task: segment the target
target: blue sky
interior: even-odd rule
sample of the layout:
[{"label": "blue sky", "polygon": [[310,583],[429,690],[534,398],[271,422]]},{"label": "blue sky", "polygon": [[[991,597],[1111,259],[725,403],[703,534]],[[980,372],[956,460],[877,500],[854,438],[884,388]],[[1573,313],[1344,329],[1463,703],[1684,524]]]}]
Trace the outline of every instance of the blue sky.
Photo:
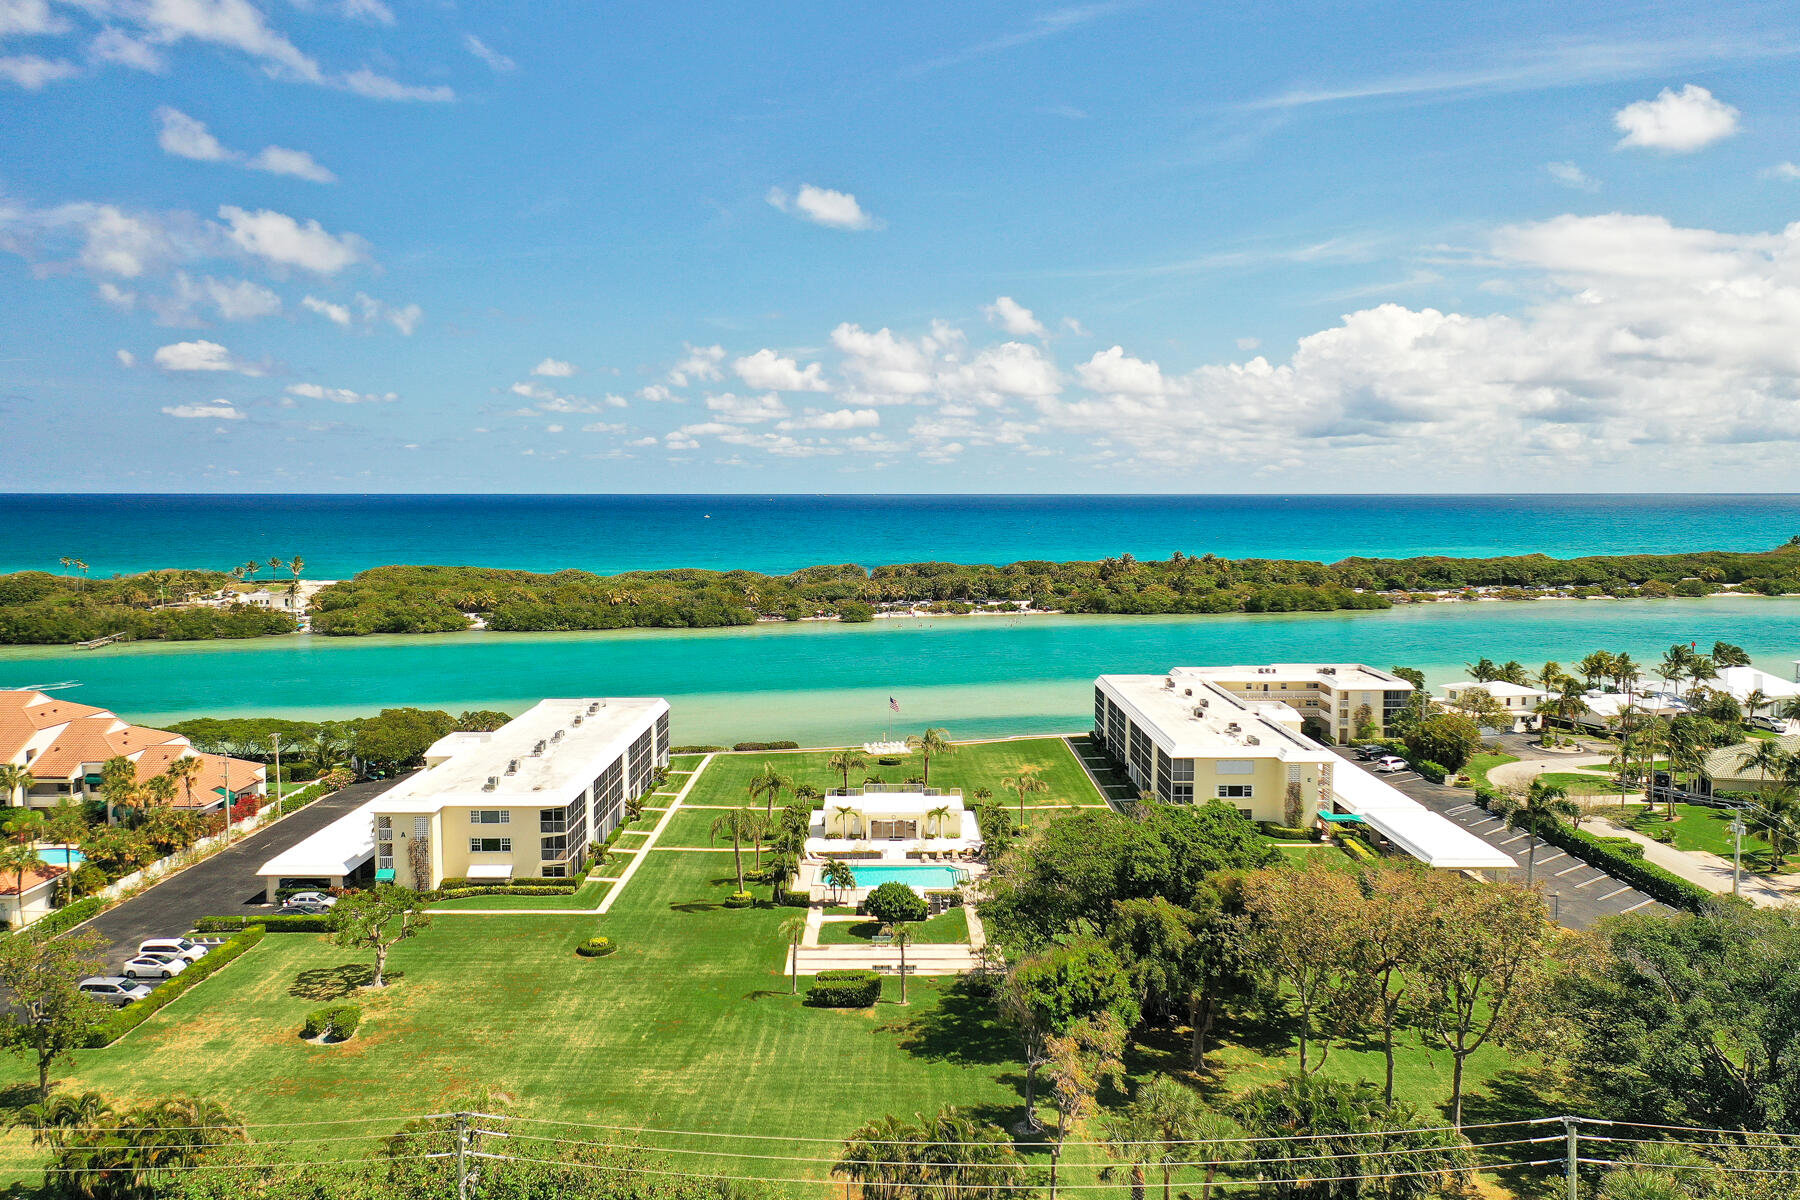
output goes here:
[{"label": "blue sky", "polygon": [[1562,4],[1382,4],[485,5],[354,0],[0,0],[0,487],[156,491],[1343,491],[1792,490],[1800,474],[1800,49],[1784,5]]}]

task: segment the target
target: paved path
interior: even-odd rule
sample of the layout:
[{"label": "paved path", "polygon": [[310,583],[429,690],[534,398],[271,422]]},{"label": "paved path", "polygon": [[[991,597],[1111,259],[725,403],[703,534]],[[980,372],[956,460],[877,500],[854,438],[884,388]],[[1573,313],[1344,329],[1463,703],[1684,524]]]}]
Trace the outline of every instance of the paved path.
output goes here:
[{"label": "paved path", "polygon": [[[1732,890],[1732,864],[1728,859],[1703,851],[1684,851],[1657,841],[1634,830],[1616,825],[1604,817],[1593,817],[1581,823],[1584,829],[1598,836],[1627,838],[1643,847],[1646,861],[1717,894],[1730,894]],[[1741,876],[1740,895],[1761,907],[1788,907],[1795,903],[1792,894],[1761,876],[1746,871]]]},{"label": "paved path", "polygon": [[1610,761],[1609,756],[1592,754],[1571,754],[1547,755],[1542,757],[1524,758],[1517,762],[1499,765],[1488,770],[1488,779],[1497,787],[1528,784],[1540,774],[1572,770],[1583,766],[1604,765]]},{"label": "paved path", "polygon": [[109,964],[116,967],[147,937],[184,935],[201,916],[241,913],[251,914],[275,911],[264,902],[264,881],[256,873],[262,864],[398,783],[399,779],[357,783],[317,800],[286,817],[251,832],[230,847],[176,873],[82,925],[97,931],[114,945],[108,953]]}]

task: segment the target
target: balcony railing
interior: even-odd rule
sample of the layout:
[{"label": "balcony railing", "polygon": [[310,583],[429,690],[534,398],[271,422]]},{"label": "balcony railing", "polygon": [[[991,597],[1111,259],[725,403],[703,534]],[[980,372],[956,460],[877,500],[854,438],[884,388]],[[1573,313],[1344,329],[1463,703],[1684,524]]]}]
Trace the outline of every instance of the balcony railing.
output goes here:
[{"label": "balcony railing", "polygon": [[826,793],[827,797],[855,797],[865,795],[894,794],[915,794],[927,797],[961,797],[963,791],[959,788],[942,789],[902,783],[898,784],[870,783],[858,788],[834,788]]}]

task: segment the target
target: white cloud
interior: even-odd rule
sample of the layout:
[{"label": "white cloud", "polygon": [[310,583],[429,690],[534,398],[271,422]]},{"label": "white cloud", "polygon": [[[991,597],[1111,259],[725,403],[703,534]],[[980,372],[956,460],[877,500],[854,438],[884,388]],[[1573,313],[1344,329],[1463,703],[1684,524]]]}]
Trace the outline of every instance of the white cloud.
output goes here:
[{"label": "white cloud", "polygon": [[773,350],[764,348],[751,355],[733,360],[733,370],[748,387],[764,390],[822,392],[830,389],[821,376],[821,364],[814,362],[801,369],[795,359],[780,356]]},{"label": "white cloud", "polygon": [[288,394],[305,399],[323,400],[341,404],[387,403],[397,401],[399,397],[395,392],[379,393],[360,393],[350,389],[326,387],[311,383],[291,384],[285,390]]},{"label": "white cloud", "polygon": [[322,275],[331,275],[367,258],[366,242],[352,234],[332,235],[315,220],[301,222],[287,215],[270,210],[247,211],[227,204],[219,209],[219,215],[229,224],[228,237],[245,251],[277,266],[294,266]]},{"label": "white cloud", "polygon": [[[719,414],[722,420],[744,423],[757,423],[778,420],[790,415],[789,410],[779,396],[771,392],[758,396],[742,396],[732,393],[706,396],[706,407],[711,411]],[[699,427],[689,426],[690,431]]]},{"label": "white cloud", "polygon": [[992,305],[983,306],[982,311],[989,321],[1012,336],[1032,336],[1043,337],[1046,332],[1044,325],[1035,317],[1031,310],[1019,304],[1009,296],[999,296]]},{"label": "white cloud", "polygon": [[683,398],[676,395],[666,386],[662,384],[651,384],[641,389],[636,393],[639,398],[649,403],[683,403]]},{"label": "white cloud", "polygon": [[116,351],[116,358],[121,366],[127,368],[133,368],[136,364],[136,356],[129,349],[120,349]]},{"label": "white cloud", "polygon": [[1739,113],[1736,108],[1716,99],[1708,89],[1689,83],[1679,93],[1665,87],[1654,100],[1637,101],[1619,110],[1614,116],[1614,126],[1625,135],[1617,144],[1618,148],[1639,147],[1682,153],[1696,151],[1738,132]]},{"label": "white cloud", "polygon": [[472,33],[465,33],[464,38],[464,45],[467,51],[482,61],[497,73],[511,72],[517,66],[513,59],[493,49]]},{"label": "white cloud", "polygon": [[171,44],[188,39],[235,49],[263,62],[265,70],[274,78],[319,83],[324,78],[316,62],[293,45],[285,36],[270,27],[261,11],[247,0],[152,0],[140,6],[120,7],[120,12],[140,22],[158,43]]},{"label": "white cloud", "polygon": [[797,193],[791,196],[782,187],[771,188],[766,197],[768,203],[782,211],[823,226],[845,230],[865,230],[879,228],[882,223],[864,210],[853,194],[819,187],[811,184],[802,184]]},{"label": "white cloud", "polygon": [[691,382],[716,382],[724,377],[719,365],[727,354],[721,345],[701,347],[688,344],[685,348],[684,357],[668,372],[667,381],[676,387],[685,387]]},{"label": "white cloud", "polygon": [[1241,351],[1250,352],[1260,347],[1261,343],[1259,338],[1252,336],[1244,336],[1235,339],[1235,345]]},{"label": "white cloud", "polygon": [[32,36],[62,33],[68,29],[68,23],[52,11],[47,0],[0,0],[0,37],[15,36]]},{"label": "white cloud", "polygon": [[349,308],[308,294],[302,301],[302,306],[342,327],[349,327],[352,320]]},{"label": "white cloud", "polygon": [[337,182],[335,174],[318,162],[306,151],[269,145],[246,163],[250,168],[272,174],[295,177],[312,182],[326,184]]},{"label": "white cloud", "polygon": [[88,45],[87,54],[91,62],[125,66],[133,69],[159,74],[166,70],[166,62],[157,48],[145,40],[133,36],[120,28],[109,26],[102,29]]},{"label": "white cloud", "polygon": [[364,68],[344,76],[344,85],[352,92],[369,98],[392,101],[412,101],[442,103],[452,102],[455,98],[454,90],[446,85],[407,85]]},{"label": "white cloud", "polygon": [[396,307],[359,291],[355,299],[366,325],[381,322],[388,323],[405,336],[411,336],[422,320],[423,313],[419,305],[413,304]]},{"label": "white cloud", "polygon": [[581,426],[581,432],[588,433],[615,434],[625,431],[626,426],[618,423],[593,422]]},{"label": "white cloud", "polygon": [[1764,173],[1767,177],[1787,181],[1795,181],[1800,180],[1800,164],[1790,161],[1784,161],[1767,169]]},{"label": "white cloud", "polygon": [[1166,395],[1170,388],[1157,362],[1143,360],[1127,355],[1121,346],[1116,345],[1107,350],[1096,352],[1089,361],[1076,367],[1076,375],[1082,385],[1093,392],[1148,396]]},{"label": "white cloud", "polygon": [[922,394],[931,390],[936,380],[937,355],[960,334],[933,336],[915,340],[897,336],[885,327],[871,333],[854,324],[844,323],[835,328],[831,335],[832,344],[846,356],[844,369],[872,392],[879,394],[905,396]]},{"label": "white cloud", "polygon": [[955,381],[970,387],[983,398],[998,396],[1036,397],[1054,395],[1061,389],[1060,375],[1055,366],[1039,348],[1025,343],[1009,342],[980,351],[974,360],[954,374]]},{"label": "white cloud", "polygon": [[35,55],[0,56],[0,79],[6,80],[27,91],[37,91],[50,84],[79,74],[79,68],[65,60],[54,60]]},{"label": "white cloud", "polygon": [[874,409],[845,409],[831,411],[809,410],[798,418],[780,422],[777,427],[781,431],[806,430],[836,431],[877,427],[881,424],[879,411]]},{"label": "white cloud", "polygon": [[109,305],[122,311],[130,311],[135,307],[138,297],[136,292],[123,289],[108,281],[102,281],[97,288],[97,293],[102,300]]},{"label": "white cloud", "polygon": [[572,363],[547,356],[532,369],[532,374],[537,376],[544,377],[566,378],[572,376],[576,373],[576,368]]},{"label": "white cloud", "polygon": [[1566,161],[1545,163],[1545,170],[1557,182],[1579,191],[1596,192],[1600,189],[1600,182],[1587,175],[1576,163]]},{"label": "white cloud", "polygon": [[244,414],[237,410],[229,400],[219,399],[209,403],[188,404],[163,407],[161,412],[172,417],[184,419],[205,419],[238,420],[243,419]]},{"label": "white cloud", "polygon": [[207,340],[197,340],[166,345],[155,351],[153,358],[155,365],[168,372],[209,372],[232,371],[248,375],[262,375],[261,367],[236,360],[223,345]]},{"label": "white cloud", "polygon": [[232,160],[237,156],[224,147],[208,130],[205,124],[172,107],[165,105],[157,109],[155,114],[159,123],[158,144],[165,153],[198,161],[218,162]]},{"label": "white cloud", "polygon": [[395,25],[395,17],[391,9],[381,0],[342,0],[341,11],[347,18],[367,21],[376,24],[391,26]]},{"label": "white cloud", "polygon": [[160,324],[177,326],[201,323],[203,310],[207,310],[220,319],[228,321],[252,320],[281,313],[283,306],[280,296],[263,285],[245,279],[221,279],[208,276],[196,279],[179,270],[174,277],[170,292],[163,296],[145,296],[145,303],[156,313]]}]

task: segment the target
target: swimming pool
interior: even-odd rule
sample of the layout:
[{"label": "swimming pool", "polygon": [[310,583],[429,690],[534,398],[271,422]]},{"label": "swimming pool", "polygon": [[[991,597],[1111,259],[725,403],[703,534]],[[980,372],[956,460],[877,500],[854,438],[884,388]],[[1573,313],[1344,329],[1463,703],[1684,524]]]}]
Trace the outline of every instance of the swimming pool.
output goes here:
[{"label": "swimming pool", "polygon": [[73,847],[54,846],[56,847],[39,847],[38,854],[41,861],[50,866],[59,866],[72,868],[80,866],[85,860],[85,856],[80,850]]},{"label": "swimming pool", "polygon": [[856,888],[873,888],[888,882],[901,882],[919,891],[953,889],[968,877],[968,872],[953,866],[921,864],[917,865],[863,865],[852,862],[851,866],[854,872]]}]

